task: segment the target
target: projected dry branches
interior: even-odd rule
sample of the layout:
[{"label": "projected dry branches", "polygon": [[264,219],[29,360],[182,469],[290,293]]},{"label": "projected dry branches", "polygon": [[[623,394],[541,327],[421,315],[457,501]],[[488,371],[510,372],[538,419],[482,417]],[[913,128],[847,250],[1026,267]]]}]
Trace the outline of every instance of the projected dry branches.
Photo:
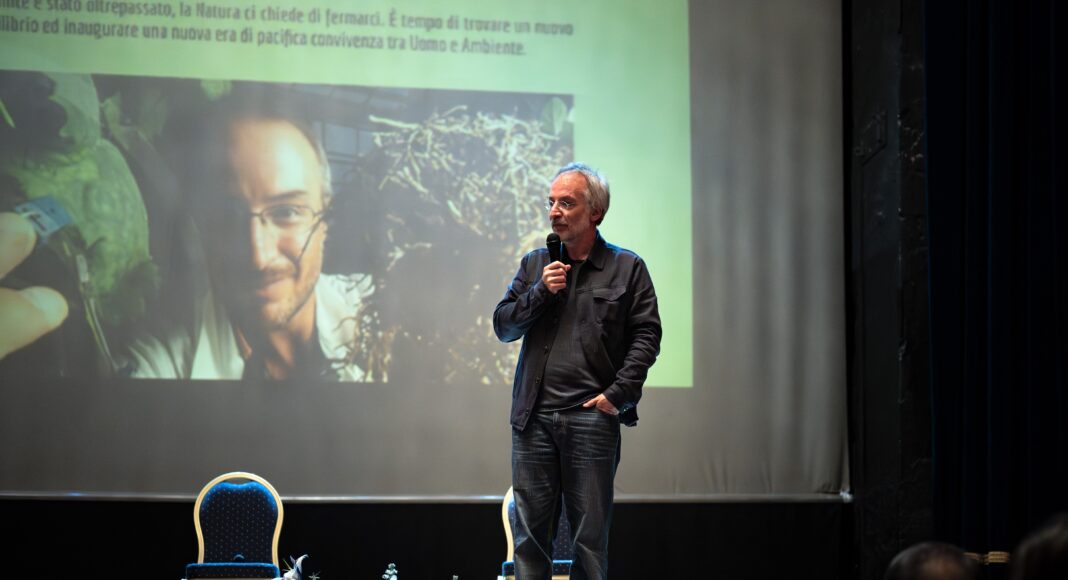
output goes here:
[{"label": "projected dry branches", "polygon": [[559,137],[542,132],[542,123],[506,115],[470,114],[465,106],[457,106],[443,113],[435,113],[423,123],[414,124],[376,117],[372,120],[394,130],[375,134],[375,142],[393,162],[379,187],[384,190],[391,186],[415,190],[423,202],[443,209],[442,216],[451,219],[457,227],[465,228],[488,241],[517,240],[537,228],[545,219],[540,202],[548,190],[552,175],[563,160]]},{"label": "projected dry branches", "polygon": [[[370,117],[382,130],[374,134],[378,172],[377,189],[382,199],[389,200],[382,226],[388,256],[372,302],[379,306],[376,335],[391,342],[391,348],[378,348],[380,360],[368,360],[372,368],[400,370],[388,363],[415,360],[426,368],[436,367],[437,377],[446,382],[508,384],[515,364],[515,347],[500,344],[493,333],[491,313],[523,254],[541,245],[546,219],[542,204],[556,169],[571,159],[570,129],[550,115],[566,108],[556,97],[545,105],[540,119],[526,119],[513,115],[473,111],[459,105],[415,123],[379,117]],[[375,345],[357,345],[360,352],[375,352]]]}]

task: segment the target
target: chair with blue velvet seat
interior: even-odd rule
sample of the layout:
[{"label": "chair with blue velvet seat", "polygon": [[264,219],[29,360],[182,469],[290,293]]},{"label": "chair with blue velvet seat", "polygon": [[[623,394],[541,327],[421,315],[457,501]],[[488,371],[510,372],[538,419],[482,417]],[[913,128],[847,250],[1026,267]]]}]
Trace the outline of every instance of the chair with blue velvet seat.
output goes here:
[{"label": "chair with blue velvet seat", "polygon": [[260,476],[245,472],[231,472],[217,477],[204,486],[197,498],[194,508],[194,522],[199,547],[197,562],[186,565],[185,578],[189,580],[206,578],[249,579],[272,579],[280,576],[277,549],[283,518],[283,506],[279,495],[272,485]]},{"label": "chair with blue velvet seat", "polygon": [[[565,580],[569,578],[573,555],[572,555],[570,526],[563,505],[561,505],[560,516],[552,547],[552,580]],[[516,516],[513,489],[510,487],[504,497],[502,504],[502,518],[506,535],[507,549],[506,559],[502,564],[500,580],[510,580],[515,577],[514,554],[514,528]]]}]

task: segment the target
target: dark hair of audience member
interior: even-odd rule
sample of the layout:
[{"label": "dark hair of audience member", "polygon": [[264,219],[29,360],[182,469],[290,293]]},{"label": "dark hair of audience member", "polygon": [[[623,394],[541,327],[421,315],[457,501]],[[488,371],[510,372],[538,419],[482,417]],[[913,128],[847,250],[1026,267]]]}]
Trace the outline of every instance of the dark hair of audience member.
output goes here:
[{"label": "dark hair of audience member", "polygon": [[1011,558],[1012,580],[1037,580],[1054,579],[1061,580],[1068,579],[1068,514],[1060,514],[1043,527],[1033,532],[1022,541]]},{"label": "dark hair of audience member", "polygon": [[949,544],[938,542],[923,542],[905,549],[895,556],[887,569],[884,580],[976,580],[979,576],[979,567],[976,561],[967,557],[961,549]]}]

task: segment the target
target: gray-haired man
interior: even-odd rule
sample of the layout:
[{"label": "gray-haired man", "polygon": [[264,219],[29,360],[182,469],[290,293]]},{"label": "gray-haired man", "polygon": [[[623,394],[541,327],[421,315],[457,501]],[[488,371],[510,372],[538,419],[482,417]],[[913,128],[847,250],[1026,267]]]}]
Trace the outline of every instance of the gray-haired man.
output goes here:
[{"label": "gray-haired man", "polygon": [[653,285],[644,261],[634,253],[607,243],[597,231],[611,200],[607,182],[598,171],[582,163],[572,163],[560,169],[554,178],[546,205],[551,226],[563,243],[562,259],[553,261],[545,248],[527,254],[494,313],[494,329],[502,342],[524,338],[515,379],[511,416],[513,488],[517,512],[514,549],[517,579],[548,579],[551,574],[551,545],[560,509],[565,509],[571,528],[573,553],[572,578],[606,578],[608,534],[613,504],[613,483],[620,456],[620,411],[631,411],[640,398],[649,367],[657,357],[662,332]]}]

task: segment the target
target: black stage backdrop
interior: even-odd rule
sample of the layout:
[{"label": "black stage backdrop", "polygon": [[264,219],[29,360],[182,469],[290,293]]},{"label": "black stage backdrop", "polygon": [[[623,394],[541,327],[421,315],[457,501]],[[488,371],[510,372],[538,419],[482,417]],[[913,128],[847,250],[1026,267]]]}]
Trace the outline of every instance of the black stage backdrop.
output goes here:
[{"label": "black stage backdrop", "polygon": [[1068,202],[1065,198],[1068,170],[1065,162],[1064,55],[1065,5],[1056,1],[927,2],[925,6],[926,49],[928,194],[931,254],[931,308],[935,535],[973,552],[1012,551],[1023,536],[1057,512],[1068,509],[1068,426]]}]

